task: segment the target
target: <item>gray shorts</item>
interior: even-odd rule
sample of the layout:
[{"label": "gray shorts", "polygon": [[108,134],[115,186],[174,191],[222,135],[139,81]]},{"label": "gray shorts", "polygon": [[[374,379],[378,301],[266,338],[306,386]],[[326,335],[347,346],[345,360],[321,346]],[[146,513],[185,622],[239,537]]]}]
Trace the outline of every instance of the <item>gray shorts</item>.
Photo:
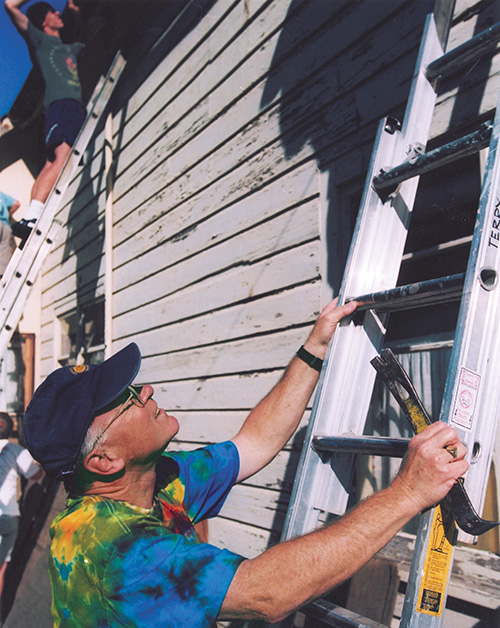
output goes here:
[{"label": "gray shorts", "polygon": [[19,521],[19,517],[7,515],[0,515],[0,565],[10,561],[12,552],[18,532]]},{"label": "gray shorts", "polygon": [[0,278],[4,273],[6,268],[15,249],[16,245],[10,226],[0,220]]}]

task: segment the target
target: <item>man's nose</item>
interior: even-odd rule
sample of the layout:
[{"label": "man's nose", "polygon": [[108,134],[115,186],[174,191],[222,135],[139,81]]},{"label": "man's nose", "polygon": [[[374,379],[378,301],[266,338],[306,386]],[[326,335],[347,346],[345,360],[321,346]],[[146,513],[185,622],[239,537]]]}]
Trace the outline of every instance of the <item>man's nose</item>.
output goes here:
[{"label": "man's nose", "polygon": [[143,385],[141,391],[140,396],[144,403],[148,403],[147,402],[154,394],[154,388],[150,385],[146,384],[148,385]]}]

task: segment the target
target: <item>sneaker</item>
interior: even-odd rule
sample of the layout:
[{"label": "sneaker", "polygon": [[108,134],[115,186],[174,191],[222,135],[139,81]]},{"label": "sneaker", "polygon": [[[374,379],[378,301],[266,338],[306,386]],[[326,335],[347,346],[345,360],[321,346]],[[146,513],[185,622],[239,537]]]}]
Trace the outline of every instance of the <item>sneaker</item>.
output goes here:
[{"label": "sneaker", "polygon": [[21,242],[18,247],[22,250],[28,238],[31,233],[36,222],[36,219],[27,219],[29,220],[22,219],[17,222],[13,221],[11,227],[13,235],[21,239]]}]

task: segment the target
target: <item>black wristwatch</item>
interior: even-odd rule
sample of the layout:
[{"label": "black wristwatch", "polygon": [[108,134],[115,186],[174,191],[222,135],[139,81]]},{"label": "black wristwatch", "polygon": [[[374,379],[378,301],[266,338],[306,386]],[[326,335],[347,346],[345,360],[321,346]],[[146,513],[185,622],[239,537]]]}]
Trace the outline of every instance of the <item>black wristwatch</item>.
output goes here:
[{"label": "black wristwatch", "polygon": [[309,366],[319,372],[321,372],[322,367],[323,363],[323,360],[315,356],[309,352],[302,345],[296,353],[297,357],[303,361]]}]

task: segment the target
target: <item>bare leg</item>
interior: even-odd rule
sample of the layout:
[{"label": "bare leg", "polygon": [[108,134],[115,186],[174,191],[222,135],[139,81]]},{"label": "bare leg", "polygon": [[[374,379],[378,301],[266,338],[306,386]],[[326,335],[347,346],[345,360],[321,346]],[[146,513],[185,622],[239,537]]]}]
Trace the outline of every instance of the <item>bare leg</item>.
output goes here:
[{"label": "bare leg", "polygon": [[61,171],[70,152],[71,148],[67,143],[63,143],[55,148],[55,160],[52,162],[47,160],[44,166],[36,179],[32,189],[31,198],[33,200],[38,200],[44,204],[58,176]]},{"label": "bare leg", "polygon": [[3,591],[4,579],[5,571],[8,563],[6,562],[5,562],[1,565],[0,570],[0,599]]}]

